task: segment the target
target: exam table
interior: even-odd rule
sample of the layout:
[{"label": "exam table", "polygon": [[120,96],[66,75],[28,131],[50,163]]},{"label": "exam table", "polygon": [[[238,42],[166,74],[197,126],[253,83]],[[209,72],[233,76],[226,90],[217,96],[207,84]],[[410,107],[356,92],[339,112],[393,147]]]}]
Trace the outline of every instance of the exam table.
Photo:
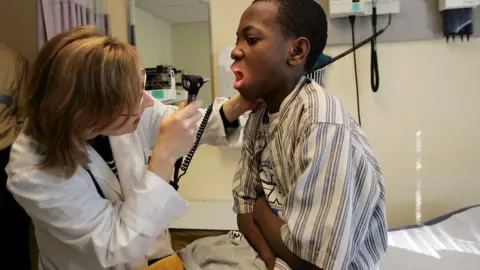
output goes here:
[{"label": "exam table", "polygon": [[[427,269],[444,270],[480,270],[480,205],[477,205],[468,207],[440,216],[421,225],[414,225],[391,229],[389,232],[389,245],[387,253],[382,260],[380,270],[423,270]],[[168,260],[162,261],[147,268],[148,270],[169,269],[182,269],[182,263],[180,258],[176,255]],[[212,231],[212,235],[218,236],[219,231]]]},{"label": "exam table", "polygon": [[389,230],[389,245],[387,253],[381,263],[380,270],[402,270],[406,269],[413,270],[427,269],[444,270],[476,270],[480,269],[480,205],[467,207],[439,217],[420,225],[408,226]]}]

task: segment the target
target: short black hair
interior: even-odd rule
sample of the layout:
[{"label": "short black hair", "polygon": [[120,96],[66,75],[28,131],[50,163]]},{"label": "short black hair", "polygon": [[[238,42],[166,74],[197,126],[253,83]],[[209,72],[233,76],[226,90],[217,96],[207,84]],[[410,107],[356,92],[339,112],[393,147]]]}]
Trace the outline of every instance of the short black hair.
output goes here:
[{"label": "short black hair", "polygon": [[326,45],[328,34],[328,26],[327,17],[323,9],[320,4],[313,0],[254,0],[252,4],[259,2],[273,2],[279,4],[277,20],[286,38],[297,38],[304,37],[308,39],[310,43],[310,51],[307,57],[305,67],[306,73],[312,70],[318,58],[323,52]]}]

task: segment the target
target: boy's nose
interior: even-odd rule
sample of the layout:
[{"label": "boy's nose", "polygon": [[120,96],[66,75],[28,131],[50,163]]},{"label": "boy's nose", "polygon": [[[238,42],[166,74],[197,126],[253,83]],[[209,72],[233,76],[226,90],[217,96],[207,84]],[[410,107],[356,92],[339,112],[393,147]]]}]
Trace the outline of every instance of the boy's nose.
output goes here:
[{"label": "boy's nose", "polygon": [[243,56],[243,52],[237,47],[236,47],[232,50],[231,55],[232,60],[236,61],[241,59]]}]

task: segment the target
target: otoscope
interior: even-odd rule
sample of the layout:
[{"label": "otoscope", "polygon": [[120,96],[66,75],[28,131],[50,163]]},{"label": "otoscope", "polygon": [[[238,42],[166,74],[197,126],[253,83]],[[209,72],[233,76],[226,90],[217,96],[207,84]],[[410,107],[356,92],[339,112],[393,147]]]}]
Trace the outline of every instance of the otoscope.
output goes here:
[{"label": "otoscope", "polygon": [[[178,191],[180,178],[185,175],[196,151],[198,147],[203,134],[213,109],[213,105],[210,105],[207,110],[203,118],[197,133],[197,137],[193,147],[192,148],[185,158],[179,158],[175,163],[173,180],[169,183]],[[201,76],[196,75],[192,75],[182,74],[182,86],[188,93],[187,105],[196,100],[200,89],[209,79],[204,78]],[[180,170],[182,172],[180,175]]]}]

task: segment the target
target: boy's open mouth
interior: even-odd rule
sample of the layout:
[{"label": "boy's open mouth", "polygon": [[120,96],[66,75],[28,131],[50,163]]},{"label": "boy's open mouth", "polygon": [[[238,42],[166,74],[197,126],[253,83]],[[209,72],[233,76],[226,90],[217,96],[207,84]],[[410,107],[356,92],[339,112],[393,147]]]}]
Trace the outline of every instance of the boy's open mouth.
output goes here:
[{"label": "boy's open mouth", "polygon": [[232,67],[232,70],[236,78],[236,80],[233,86],[236,90],[237,89],[241,88],[243,84],[244,76],[243,72],[242,72],[237,68]]}]

